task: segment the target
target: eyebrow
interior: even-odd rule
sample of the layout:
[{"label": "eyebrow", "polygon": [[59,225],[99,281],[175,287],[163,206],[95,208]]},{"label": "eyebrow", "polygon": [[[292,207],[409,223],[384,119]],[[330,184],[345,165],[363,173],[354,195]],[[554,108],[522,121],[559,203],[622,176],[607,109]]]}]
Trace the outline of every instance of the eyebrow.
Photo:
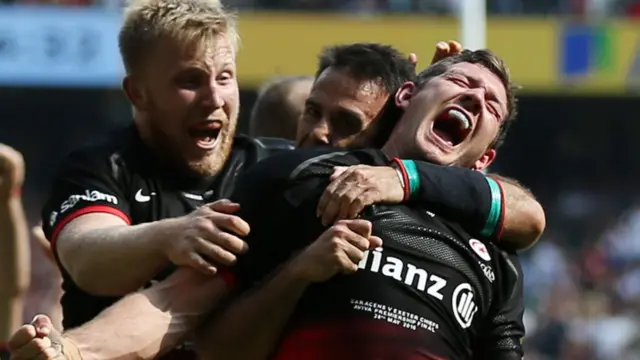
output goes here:
[{"label": "eyebrow", "polygon": [[[463,76],[469,80],[474,83],[474,85],[485,87],[486,89],[490,89],[490,93],[491,99],[500,103],[500,100],[499,100],[495,90],[487,84],[487,83],[484,79],[473,76],[456,69],[451,69],[444,73],[447,75],[458,75]],[[506,117],[508,112],[508,104],[506,103],[500,106],[504,112]]]}]

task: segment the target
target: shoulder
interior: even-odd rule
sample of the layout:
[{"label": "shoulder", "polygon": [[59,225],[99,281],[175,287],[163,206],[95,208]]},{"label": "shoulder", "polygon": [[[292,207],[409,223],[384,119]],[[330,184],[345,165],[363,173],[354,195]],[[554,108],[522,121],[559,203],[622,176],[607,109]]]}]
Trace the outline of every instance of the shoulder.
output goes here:
[{"label": "shoulder", "polygon": [[134,138],[135,134],[133,130],[126,128],[117,130],[96,138],[90,139],[83,145],[69,153],[65,158],[60,169],[61,172],[70,171],[85,171],[94,173],[99,172],[103,173],[106,172],[118,178],[123,169],[130,163],[133,156],[136,152],[134,148],[135,142]]},{"label": "shoulder", "polygon": [[260,161],[248,168],[243,177],[255,179],[256,178],[266,179],[274,181],[283,181],[289,179],[296,170],[298,168],[308,162],[321,156],[330,156],[330,154],[342,154],[334,149],[328,148],[309,148],[305,149],[296,149],[288,151],[279,152]]}]

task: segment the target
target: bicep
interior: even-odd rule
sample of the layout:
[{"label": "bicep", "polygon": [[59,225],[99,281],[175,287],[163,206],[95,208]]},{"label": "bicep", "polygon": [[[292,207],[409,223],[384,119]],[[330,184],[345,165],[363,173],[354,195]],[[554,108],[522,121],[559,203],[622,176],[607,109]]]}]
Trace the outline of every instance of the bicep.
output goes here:
[{"label": "bicep", "polygon": [[56,235],[55,241],[51,241],[52,249],[59,258],[62,264],[68,263],[72,259],[69,259],[71,253],[77,248],[78,242],[87,232],[103,229],[125,226],[130,224],[121,217],[105,212],[90,213],[83,214],[70,220],[68,223],[62,224],[59,231]]}]

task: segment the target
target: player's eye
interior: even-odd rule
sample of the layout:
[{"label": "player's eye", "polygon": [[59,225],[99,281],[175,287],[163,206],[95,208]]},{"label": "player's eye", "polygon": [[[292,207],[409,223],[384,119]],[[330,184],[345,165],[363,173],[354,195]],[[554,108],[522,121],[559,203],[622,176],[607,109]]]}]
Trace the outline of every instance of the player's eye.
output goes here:
[{"label": "player's eye", "polygon": [[177,76],[176,81],[177,85],[181,87],[181,88],[194,89],[199,87],[206,83],[206,76],[202,72],[196,71],[188,71]]}]

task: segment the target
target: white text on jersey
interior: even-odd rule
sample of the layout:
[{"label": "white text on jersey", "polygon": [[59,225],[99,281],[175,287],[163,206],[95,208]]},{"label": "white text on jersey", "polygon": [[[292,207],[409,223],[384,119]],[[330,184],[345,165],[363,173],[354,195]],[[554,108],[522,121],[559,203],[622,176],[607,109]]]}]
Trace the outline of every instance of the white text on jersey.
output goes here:
[{"label": "white text on jersey", "polygon": [[[419,268],[412,264],[406,264],[406,272],[404,262],[397,258],[390,256],[385,256],[383,264],[383,249],[379,248],[372,251],[366,251],[362,260],[359,264],[359,269],[366,269],[372,272],[376,273],[380,272],[384,276],[390,277],[402,282],[407,285],[412,286],[421,291],[426,291],[427,294],[436,298],[442,300],[444,296],[440,291],[447,285],[447,280],[435,274],[430,274],[425,270]],[[428,288],[426,282],[430,282]],[[368,261],[371,256],[371,261]]]},{"label": "white text on jersey", "polygon": [[105,201],[116,205],[118,204],[118,200],[115,196],[111,195],[105,194],[96,190],[86,190],[84,194],[71,195],[68,199],[63,202],[60,207],[60,213],[63,213],[68,210],[72,208],[81,200],[93,202],[100,201]]}]

